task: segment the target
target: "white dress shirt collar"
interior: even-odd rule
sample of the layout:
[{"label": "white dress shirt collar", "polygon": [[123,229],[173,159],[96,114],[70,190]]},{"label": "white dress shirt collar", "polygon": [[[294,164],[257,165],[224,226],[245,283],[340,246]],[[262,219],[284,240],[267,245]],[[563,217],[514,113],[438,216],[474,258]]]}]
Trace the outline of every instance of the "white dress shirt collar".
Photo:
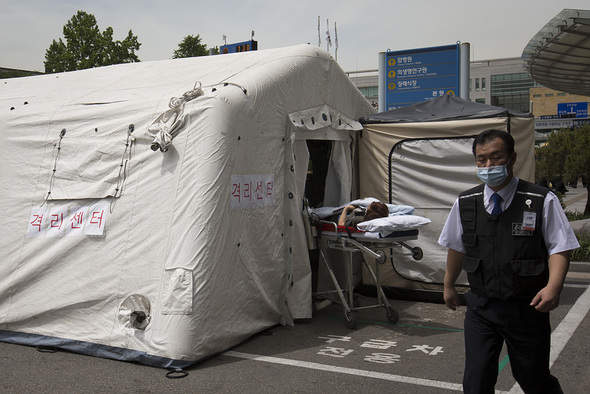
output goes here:
[{"label": "white dress shirt collar", "polygon": [[[511,180],[507,185],[497,192],[499,194],[502,198],[502,210],[504,211],[511,203],[516,191],[519,179],[517,177],[513,176]],[[486,184],[484,190],[484,206],[487,211],[491,212],[493,205],[491,199],[492,193],[497,193],[493,190]]]}]

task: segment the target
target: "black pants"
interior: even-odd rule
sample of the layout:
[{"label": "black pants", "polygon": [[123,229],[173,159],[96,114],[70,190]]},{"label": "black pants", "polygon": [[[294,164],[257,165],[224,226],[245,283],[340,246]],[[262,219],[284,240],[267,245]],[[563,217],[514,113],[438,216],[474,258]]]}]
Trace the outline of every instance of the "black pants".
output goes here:
[{"label": "black pants", "polygon": [[526,302],[495,299],[479,296],[470,292],[465,295],[467,306],[465,321],[465,347],[466,355],[463,385],[465,393],[481,394],[494,393],[494,388],[497,380],[499,356],[504,342],[506,343],[513,376],[526,394],[539,393],[562,393],[558,380],[550,374],[549,367],[550,341],[551,331],[548,313],[538,312]]}]

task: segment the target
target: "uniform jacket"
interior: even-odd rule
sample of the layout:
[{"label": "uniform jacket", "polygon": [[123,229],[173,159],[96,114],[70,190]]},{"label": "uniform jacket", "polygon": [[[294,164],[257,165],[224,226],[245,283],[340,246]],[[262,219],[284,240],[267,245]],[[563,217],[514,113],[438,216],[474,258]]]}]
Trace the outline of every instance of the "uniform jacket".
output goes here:
[{"label": "uniform jacket", "polygon": [[[542,234],[543,206],[548,189],[533,184],[520,179],[514,197],[510,205],[499,215],[492,215],[485,210],[483,198],[485,185],[480,185],[459,195],[459,205],[461,221],[463,228],[463,241],[467,251],[463,262],[463,268],[467,273],[470,286],[474,293],[492,298],[513,299],[530,299],[548,283],[548,254]],[[536,217],[534,228],[523,228],[523,218],[526,211],[533,212]]]}]

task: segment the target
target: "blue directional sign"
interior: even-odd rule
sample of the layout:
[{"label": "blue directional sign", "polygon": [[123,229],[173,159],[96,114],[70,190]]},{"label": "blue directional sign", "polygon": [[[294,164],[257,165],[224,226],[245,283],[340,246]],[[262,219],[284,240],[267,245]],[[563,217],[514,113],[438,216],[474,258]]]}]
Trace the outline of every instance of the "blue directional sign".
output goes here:
[{"label": "blue directional sign", "polygon": [[379,64],[385,72],[385,78],[380,82],[384,84],[380,91],[385,93],[385,101],[386,107],[383,111],[414,104],[445,95],[459,95],[459,44],[445,46],[401,51],[387,51],[382,58],[385,64]]},{"label": "blue directional sign", "polygon": [[221,46],[221,53],[223,54],[240,52],[244,52],[257,50],[257,41],[253,40],[242,42],[239,43],[229,44]]},{"label": "blue directional sign", "polygon": [[557,112],[558,116],[569,115],[573,115],[572,117],[588,117],[588,102],[573,102],[571,103],[557,103]]}]

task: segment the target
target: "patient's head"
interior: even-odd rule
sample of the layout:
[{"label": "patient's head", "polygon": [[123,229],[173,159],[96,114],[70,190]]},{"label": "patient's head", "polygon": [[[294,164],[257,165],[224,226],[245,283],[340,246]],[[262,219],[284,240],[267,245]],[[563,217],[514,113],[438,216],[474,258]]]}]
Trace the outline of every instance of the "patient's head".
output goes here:
[{"label": "patient's head", "polygon": [[389,210],[386,204],[377,201],[373,202],[367,207],[364,219],[366,221],[378,218],[385,217],[389,216]]}]

